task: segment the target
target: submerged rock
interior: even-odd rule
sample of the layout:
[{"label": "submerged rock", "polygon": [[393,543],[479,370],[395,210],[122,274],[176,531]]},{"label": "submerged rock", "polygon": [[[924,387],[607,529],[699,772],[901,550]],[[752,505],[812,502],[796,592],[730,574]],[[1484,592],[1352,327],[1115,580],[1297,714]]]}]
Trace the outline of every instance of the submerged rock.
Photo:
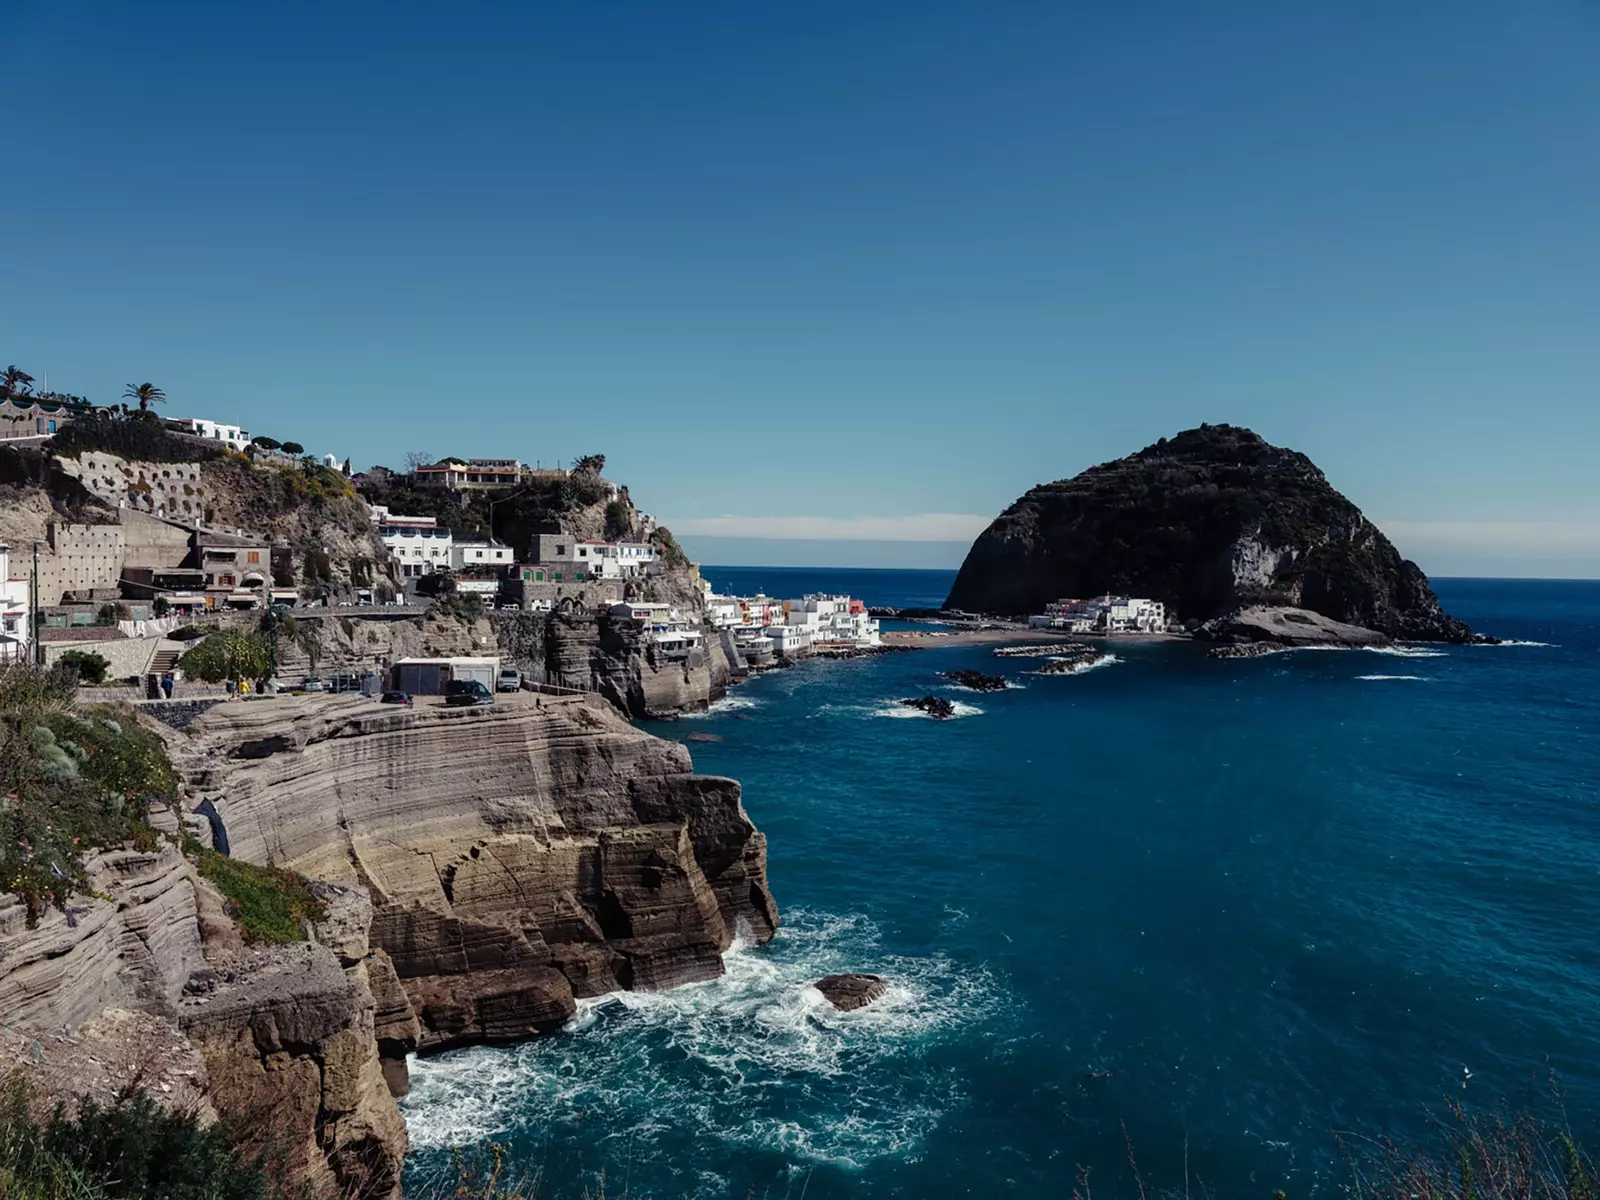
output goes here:
[{"label": "submerged rock", "polygon": [[975,670],[961,669],[941,673],[943,677],[967,689],[980,692],[997,692],[1005,689],[1006,683],[1004,676],[990,675]]},{"label": "submerged rock", "polygon": [[886,983],[880,975],[865,973],[846,973],[827,976],[815,982],[815,986],[837,1011],[848,1012],[861,1008],[884,996],[887,990]]},{"label": "submerged rock", "polygon": [[716,734],[703,732],[689,733],[684,740],[688,742],[707,743],[718,743],[724,740],[721,736]]},{"label": "submerged rock", "polygon": [[927,695],[919,698],[902,698],[900,704],[918,709],[935,719],[944,720],[954,716],[955,706],[952,701],[931,695]]}]

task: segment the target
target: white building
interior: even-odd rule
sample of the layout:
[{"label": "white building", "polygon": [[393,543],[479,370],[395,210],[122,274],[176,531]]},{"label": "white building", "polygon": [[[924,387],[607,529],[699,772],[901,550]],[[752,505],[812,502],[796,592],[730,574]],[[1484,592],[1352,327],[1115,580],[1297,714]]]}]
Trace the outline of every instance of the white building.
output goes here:
[{"label": "white building", "polygon": [[251,435],[240,427],[199,418],[173,418],[166,421],[168,426],[204,439],[222,442],[227,448],[242,453],[252,440]]},{"label": "white building", "polygon": [[32,628],[31,586],[28,577],[11,577],[10,551],[8,547],[0,544],[0,661],[27,661],[31,650]]},{"label": "white building", "polygon": [[1155,600],[1107,594],[1087,600],[1065,599],[1046,605],[1045,613],[1029,616],[1029,627],[1071,633],[1127,633],[1164,631],[1167,624],[1164,603]]},{"label": "white building", "polygon": [[468,571],[478,569],[502,570],[513,563],[513,555],[510,547],[493,541],[454,542],[449,551],[449,563],[456,571]]},{"label": "white building", "polygon": [[870,617],[863,602],[846,595],[809,594],[801,599],[786,601],[784,607],[786,625],[807,629],[813,645],[842,644],[858,647],[873,647],[881,644],[878,622]]},{"label": "white building", "polygon": [[710,624],[716,628],[731,628],[744,624],[744,613],[738,598],[709,593],[704,596],[705,611]]},{"label": "white building", "polygon": [[452,567],[453,538],[450,529],[439,529],[436,517],[404,516],[392,513],[387,507],[379,505],[372,508],[372,518],[402,577],[417,577]]},{"label": "white building", "polygon": [[654,545],[646,543],[589,542],[577,542],[573,549],[573,557],[578,568],[587,572],[593,577],[605,579],[639,578],[649,573],[659,557]]}]

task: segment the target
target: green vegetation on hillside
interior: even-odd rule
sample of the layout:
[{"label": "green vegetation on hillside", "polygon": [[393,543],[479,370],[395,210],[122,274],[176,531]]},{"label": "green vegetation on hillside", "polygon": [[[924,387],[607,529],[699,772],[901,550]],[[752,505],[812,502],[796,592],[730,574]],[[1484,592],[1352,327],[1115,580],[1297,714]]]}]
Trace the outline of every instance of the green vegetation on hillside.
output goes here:
[{"label": "green vegetation on hillside", "polygon": [[195,863],[199,873],[216,887],[228,901],[232,915],[249,941],[267,943],[285,943],[306,940],[306,925],[324,919],[326,906],[311,890],[310,882],[299,873],[269,866],[259,866],[228,857],[204,848],[191,839],[184,843],[185,854]]},{"label": "green vegetation on hillside", "polygon": [[[594,464],[603,464],[604,457],[588,455],[571,474],[534,477],[514,488],[455,491],[414,486],[409,477],[378,467],[356,481],[360,493],[371,504],[385,505],[395,513],[436,517],[443,526],[487,533],[509,546],[527,547],[536,531],[556,527],[564,515],[605,501],[609,488]],[[607,511],[607,524],[631,525],[631,518]]]},{"label": "green vegetation on hillside", "polygon": [[73,678],[71,672],[37,670],[22,663],[0,667],[0,887],[23,897],[30,926],[50,907],[64,908],[71,897],[89,890],[83,859],[93,850],[127,843],[152,849],[156,836],[143,819],[151,804],[169,801],[176,793],[176,778],[159,737],[139,726],[128,708],[104,704],[72,708]]},{"label": "green vegetation on hillside", "polygon": [[194,1113],[164,1111],[146,1094],[135,1092],[105,1106],[84,1098],[73,1115],[60,1108],[41,1121],[30,1110],[30,1093],[19,1077],[0,1079],[0,1200],[276,1200],[298,1194],[281,1189],[262,1157],[241,1160],[230,1147],[229,1129],[221,1124],[204,1127]]},{"label": "green vegetation on hillside", "polygon": [[178,664],[183,673],[211,683],[263,679],[271,675],[275,667],[274,649],[270,635],[256,630],[226,628],[210,634],[181,656]]}]

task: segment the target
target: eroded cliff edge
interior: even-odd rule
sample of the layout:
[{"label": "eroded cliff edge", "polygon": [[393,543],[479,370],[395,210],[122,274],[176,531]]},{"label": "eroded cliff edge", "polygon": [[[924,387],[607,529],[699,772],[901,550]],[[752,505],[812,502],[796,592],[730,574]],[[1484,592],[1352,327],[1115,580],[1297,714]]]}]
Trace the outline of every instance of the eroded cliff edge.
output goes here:
[{"label": "eroded cliff edge", "polygon": [[220,705],[199,721],[177,751],[190,764],[191,794],[212,797],[228,829],[234,857],[295,869],[315,879],[355,879],[368,890],[373,908],[370,943],[386,952],[420,1024],[419,1048],[426,1050],[482,1041],[507,1041],[554,1029],[575,1014],[575,999],[621,989],[656,989],[719,976],[724,952],[736,937],[759,943],[772,937],[779,919],[767,884],[765,839],[744,814],[737,781],[695,774],[686,748],[638,732],[598,698],[551,698],[522,693],[484,709],[452,709],[426,701],[413,710],[380,707],[361,697],[304,698],[289,703]]}]

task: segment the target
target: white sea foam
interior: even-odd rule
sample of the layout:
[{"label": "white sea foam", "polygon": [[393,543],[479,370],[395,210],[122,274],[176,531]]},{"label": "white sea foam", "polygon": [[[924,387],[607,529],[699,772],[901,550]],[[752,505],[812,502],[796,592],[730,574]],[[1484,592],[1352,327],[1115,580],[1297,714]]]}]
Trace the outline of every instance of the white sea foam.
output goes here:
[{"label": "white sea foam", "polygon": [[1434,658],[1447,656],[1445,651],[1416,646],[1395,645],[1397,646],[1375,646],[1361,647],[1364,652],[1410,658]]},{"label": "white sea foam", "polygon": [[[895,700],[866,710],[870,716],[902,719],[935,719],[928,713]],[[953,709],[950,719],[981,715],[985,711],[977,705],[958,700],[952,701]]]},{"label": "white sea foam", "polygon": [[731,693],[709,704],[708,710],[701,712],[687,712],[680,714],[682,719],[697,719],[758,708],[765,704],[763,700],[745,695]]},{"label": "white sea foam", "polygon": [[1524,647],[1555,647],[1557,644],[1534,640],[1514,639],[1503,639],[1496,643],[1480,643],[1485,646]]},{"label": "white sea foam", "polygon": [[1425,681],[1425,677],[1414,675],[1373,674],[1359,675],[1355,678],[1364,681]]},{"label": "white sea foam", "polygon": [[1052,656],[1051,661],[1072,663],[1071,669],[1064,672],[1029,671],[1025,674],[1037,676],[1077,676],[1091,671],[1123,662],[1121,658],[1114,654],[1107,654],[1102,657],[1086,661],[1069,659],[1058,656]]},{"label": "white sea foam", "polygon": [[[594,1138],[623,1137],[643,1152],[663,1133],[711,1138],[735,1148],[776,1148],[801,1160],[858,1167],[880,1156],[913,1152],[961,1097],[951,1075],[925,1063],[928,1050],[943,1037],[996,1011],[999,987],[984,969],[958,966],[947,958],[884,955],[875,925],[863,916],[829,916],[791,911],[774,944],[756,949],[737,947],[725,956],[725,977],[660,993],[625,993],[579,1002],[579,1015],[561,1034],[510,1048],[481,1047],[413,1062],[411,1095],[402,1102],[413,1147],[426,1150],[478,1143],[493,1137],[577,1122]],[[885,976],[888,994],[860,1011],[839,1014],[810,984],[821,976],[847,970],[868,970]]]}]

